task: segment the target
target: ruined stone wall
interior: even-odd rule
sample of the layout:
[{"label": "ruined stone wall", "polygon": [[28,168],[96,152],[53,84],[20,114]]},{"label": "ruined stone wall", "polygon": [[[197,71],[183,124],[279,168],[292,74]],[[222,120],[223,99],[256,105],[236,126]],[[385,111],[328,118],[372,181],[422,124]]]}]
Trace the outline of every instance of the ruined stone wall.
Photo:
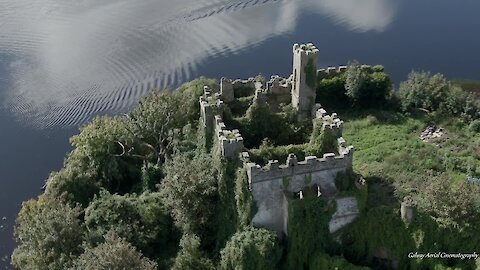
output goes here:
[{"label": "ruined stone wall", "polygon": [[[343,73],[347,70],[348,66],[344,65],[340,65],[342,66],[334,67],[330,67],[319,69],[317,69],[317,79],[331,78],[335,76]],[[372,67],[371,65],[361,65],[361,69],[369,73],[376,71],[383,71],[383,66],[376,66]]]},{"label": "ruined stone wall", "polygon": [[219,115],[215,115],[215,133],[217,137],[219,144],[220,150],[223,157],[227,158],[236,156],[244,150],[243,138],[237,129],[232,130],[228,130],[225,125],[222,119]]},{"label": "ruined stone wall", "polygon": [[314,113],[314,119],[319,120],[321,121],[314,121],[314,125],[316,125],[320,123],[322,124],[322,129],[330,129],[334,135],[338,138],[342,136],[343,130],[343,126],[344,122],[340,119],[336,113],[332,113],[331,115],[328,115],[326,111],[319,105],[321,104],[316,104],[313,109]]},{"label": "ruined stone wall", "polygon": [[[211,89],[205,87],[204,94],[200,99],[201,116],[207,130],[214,131],[223,157],[227,158],[241,154],[248,177],[249,186],[258,210],[252,221],[253,225],[272,229],[280,233],[287,233],[288,221],[288,200],[296,193],[315,186],[321,195],[329,198],[336,196],[337,192],[335,181],[337,174],[352,168],[353,146],[347,146],[342,136],[343,121],[333,112],[330,116],[319,104],[315,104],[316,90],[314,86],[316,80],[323,76],[333,76],[346,70],[347,66],[341,66],[337,68],[317,69],[318,50],[312,43],[300,45],[296,43],[293,47],[293,74],[288,78],[282,78],[275,75],[264,85],[253,78],[245,80],[233,80],[222,78],[220,82],[220,93],[213,93]],[[270,160],[267,166],[262,167],[250,161],[248,152],[244,152],[243,139],[238,130],[228,130],[221,118],[221,111],[224,106],[223,102],[230,103],[237,97],[247,96],[255,94],[255,100],[258,104],[273,103],[285,100],[291,101],[293,106],[298,111],[300,118],[314,119],[314,125],[321,124],[323,129],[331,129],[336,136],[338,144],[338,154],[328,153],[319,158],[315,156],[308,156],[302,161],[298,161],[294,154],[290,154],[285,163],[280,165],[279,160]],[[337,208],[329,224],[330,232],[334,232],[354,220],[358,213],[357,200],[353,197],[336,199]],[[361,68],[372,68],[367,66]]]},{"label": "ruined stone wall", "polygon": [[291,95],[292,85],[292,75],[288,78],[283,78],[277,75],[273,75],[269,81],[267,81],[266,85],[266,89],[269,94],[278,95]]},{"label": "ruined stone wall", "polygon": [[220,93],[214,93],[208,86],[204,86],[204,95],[199,97],[201,120],[203,124],[207,131],[211,132],[214,128],[214,119],[215,115],[220,114],[222,110],[223,100],[222,102]]},{"label": "ruined stone wall", "polygon": [[329,222],[329,230],[331,234],[335,232],[354,221],[360,213],[358,207],[358,203],[356,197],[346,197],[342,198],[336,198],[336,210]]},{"label": "ruined stone wall", "polygon": [[317,79],[330,78],[339,74],[344,73],[347,69],[348,67],[344,65],[336,67],[328,67],[324,69],[318,69],[317,72]]},{"label": "ruined stone wall", "polygon": [[[309,116],[311,108],[314,104],[316,96],[316,89],[307,83],[308,79],[306,69],[307,65],[311,64],[314,71],[316,70],[318,53],[320,51],[311,43],[300,45],[296,43],[293,47],[293,78],[291,96],[292,94],[292,104],[294,108],[298,110],[300,116]],[[316,77],[312,79],[316,82]]]},{"label": "ruined stone wall", "polygon": [[319,186],[323,196],[332,196],[336,193],[335,178],[339,172],[344,172],[352,167],[353,147],[347,147],[340,155],[336,156],[332,153],[326,154],[321,158],[313,156],[306,157],[304,161],[297,161],[295,156],[291,154],[285,165],[279,165],[278,160],[270,161],[268,165],[263,168],[254,163],[248,162],[248,154],[243,154],[244,159],[251,191],[258,210],[253,219],[252,224],[257,226],[270,228],[279,232],[286,232],[288,216],[288,203],[286,200],[284,192],[295,193],[315,185]]},{"label": "ruined stone wall", "polygon": [[233,101],[234,99],[234,90],[233,86],[232,81],[223,77],[222,77],[220,81],[220,93],[224,102],[228,103]]},{"label": "ruined stone wall", "polygon": [[245,80],[239,79],[237,79],[232,82],[232,85],[234,90],[239,88],[246,87],[254,89],[255,87],[255,78],[251,77]]}]

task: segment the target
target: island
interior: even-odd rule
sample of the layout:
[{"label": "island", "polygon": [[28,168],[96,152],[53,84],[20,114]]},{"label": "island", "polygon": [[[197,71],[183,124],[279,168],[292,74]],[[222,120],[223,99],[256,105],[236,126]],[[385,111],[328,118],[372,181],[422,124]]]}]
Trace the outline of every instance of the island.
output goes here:
[{"label": "island", "polygon": [[286,77],[272,76],[268,81],[261,75],[246,79],[198,79],[183,85],[173,92],[153,90],[125,115],[98,117],[82,127],[79,134],[71,138],[73,149],[67,156],[62,170],[50,174],[41,197],[23,203],[14,232],[19,244],[12,256],[12,264],[19,269],[348,269],[473,269],[479,265],[480,239],[476,229],[480,222],[480,86],[469,81],[448,81],[441,75],[414,71],[395,89],[383,66],[362,65],[355,61],[344,66],[319,68],[320,51],[311,43],[293,45],[292,74]]}]

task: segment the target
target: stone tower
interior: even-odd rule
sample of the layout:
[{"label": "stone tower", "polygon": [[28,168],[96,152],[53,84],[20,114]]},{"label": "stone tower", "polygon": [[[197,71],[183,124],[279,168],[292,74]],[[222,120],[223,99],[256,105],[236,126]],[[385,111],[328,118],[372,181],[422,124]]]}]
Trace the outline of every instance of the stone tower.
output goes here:
[{"label": "stone tower", "polygon": [[307,44],[294,44],[293,49],[293,78],[291,96],[292,94],[292,105],[299,112],[299,116],[304,117],[310,116],[312,108],[315,104],[316,92],[315,88],[316,78],[318,50],[311,42]]}]

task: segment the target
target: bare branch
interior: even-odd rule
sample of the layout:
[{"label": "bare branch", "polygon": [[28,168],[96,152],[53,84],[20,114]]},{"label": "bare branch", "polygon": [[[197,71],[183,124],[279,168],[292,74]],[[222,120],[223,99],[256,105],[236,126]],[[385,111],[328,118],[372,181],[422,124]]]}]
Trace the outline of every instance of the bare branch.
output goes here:
[{"label": "bare branch", "polygon": [[125,147],[120,141],[116,141],[116,143],[120,145],[122,148],[122,153],[120,154],[115,154],[113,155],[119,157],[125,155],[126,151],[125,152]]}]

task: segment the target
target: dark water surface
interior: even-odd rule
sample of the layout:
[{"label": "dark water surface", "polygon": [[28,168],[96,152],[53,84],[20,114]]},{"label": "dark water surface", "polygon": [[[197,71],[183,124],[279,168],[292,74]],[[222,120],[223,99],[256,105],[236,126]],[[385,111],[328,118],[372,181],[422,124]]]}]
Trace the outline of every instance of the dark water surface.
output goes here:
[{"label": "dark water surface", "polygon": [[363,0],[142,0],[104,0],[60,1],[0,0],[0,143],[0,259],[1,268],[6,267],[14,244],[12,237],[14,220],[22,201],[37,196],[44,181],[51,170],[58,170],[69,147],[68,138],[77,131],[79,125],[96,115],[126,110],[151,88],[174,87],[197,76],[245,78],[261,73],[267,76],[273,74],[286,75],[291,72],[291,45],[296,42],[314,42],[320,50],[319,65],[324,66],[344,64],[353,59],[370,64],[383,64],[397,84],[413,69],[423,69],[443,73],[449,78],[462,78],[480,80],[480,17],[480,0],[453,1],[443,0]]}]

